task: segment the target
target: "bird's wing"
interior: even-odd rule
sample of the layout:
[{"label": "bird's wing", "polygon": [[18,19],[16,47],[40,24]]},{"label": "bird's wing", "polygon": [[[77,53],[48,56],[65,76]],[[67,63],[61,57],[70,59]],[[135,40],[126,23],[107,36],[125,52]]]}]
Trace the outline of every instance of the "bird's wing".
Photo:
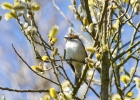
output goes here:
[{"label": "bird's wing", "polygon": [[75,70],[74,66],[69,62],[71,61],[67,61],[68,65],[70,65],[70,66],[72,69],[75,74]]}]

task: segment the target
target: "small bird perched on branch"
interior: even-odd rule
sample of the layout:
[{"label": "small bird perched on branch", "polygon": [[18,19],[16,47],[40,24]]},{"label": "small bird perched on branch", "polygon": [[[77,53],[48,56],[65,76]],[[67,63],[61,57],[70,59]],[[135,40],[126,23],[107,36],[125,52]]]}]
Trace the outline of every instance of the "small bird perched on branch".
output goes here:
[{"label": "small bird perched on branch", "polygon": [[76,86],[81,76],[83,67],[85,60],[86,56],[87,58],[87,53],[86,53],[84,45],[83,46],[82,42],[77,35],[71,34],[68,36],[63,38],[67,39],[66,40],[66,57],[67,59],[71,59],[71,61],[68,61],[68,63],[71,67],[73,71],[75,74],[75,84]]}]

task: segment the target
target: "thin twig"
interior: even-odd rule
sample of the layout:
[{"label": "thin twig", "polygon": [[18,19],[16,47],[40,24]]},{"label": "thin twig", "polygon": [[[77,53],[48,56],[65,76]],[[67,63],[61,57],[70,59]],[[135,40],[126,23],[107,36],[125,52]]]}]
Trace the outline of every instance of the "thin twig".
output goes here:
[{"label": "thin twig", "polygon": [[[60,62],[63,61],[70,61],[77,62],[81,63],[86,64],[85,62],[76,60],[74,59],[67,59],[55,60],[52,59],[51,61],[53,62],[60,61]],[[46,63],[50,63],[50,61],[45,61]]]},{"label": "thin twig", "polygon": [[132,90],[136,85],[137,84],[133,85],[130,89],[126,94],[127,95],[131,90],[132,92]]},{"label": "thin twig", "polygon": [[60,54],[57,55],[59,56],[62,66],[63,67],[60,67],[63,71],[66,77],[66,81],[67,79],[74,90],[74,86],[70,80],[65,70],[63,65],[63,61],[61,60],[63,60],[61,56],[60,55]]},{"label": "thin twig", "polygon": [[61,10],[57,5],[55,1],[56,0],[52,0],[52,2],[54,6],[60,13],[64,18],[70,25],[72,28],[73,26],[73,24],[71,22]]},{"label": "thin twig", "polygon": [[29,68],[37,75],[43,78],[44,79],[49,81],[57,85],[59,85],[59,84],[53,81],[52,80],[45,77],[39,74],[32,69],[27,63],[18,53],[12,43],[12,46],[15,52],[19,57],[28,67]]},{"label": "thin twig", "polygon": [[[95,95],[99,98],[100,98],[99,94],[89,85],[89,87],[94,94],[95,92]],[[88,84],[85,80],[84,82],[88,85]]]},{"label": "thin twig", "polygon": [[138,62],[140,61],[137,60],[134,72],[129,83],[128,83],[126,87],[124,87],[123,91],[125,91],[130,85],[133,79],[133,78],[138,66]]},{"label": "thin twig", "polygon": [[120,54],[113,59],[113,63],[115,61],[124,55],[128,52],[130,51],[137,46],[140,42],[139,40],[138,42],[134,44],[125,51]]},{"label": "thin twig", "polygon": [[93,73],[89,82],[88,85],[86,92],[85,92],[83,100],[85,99],[89,89],[91,83],[94,75],[95,69],[93,69]]},{"label": "thin twig", "polygon": [[4,87],[0,87],[1,90],[6,90],[14,92],[29,92],[33,93],[38,92],[40,93],[45,92],[49,92],[49,90],[23,90],[13,89],[5,87],[4,89]]}]

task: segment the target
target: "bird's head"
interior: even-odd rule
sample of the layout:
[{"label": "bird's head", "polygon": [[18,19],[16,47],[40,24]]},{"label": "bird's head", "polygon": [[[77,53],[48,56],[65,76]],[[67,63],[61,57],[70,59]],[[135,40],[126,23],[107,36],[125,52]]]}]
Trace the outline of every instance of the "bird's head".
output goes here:
[{"label": "bird's head", "polygon": [[69,36],[65,36],[64,38],[66,42],[69,41],[75,40],[79,40],[79,39],[78,35],[70,34]]}]

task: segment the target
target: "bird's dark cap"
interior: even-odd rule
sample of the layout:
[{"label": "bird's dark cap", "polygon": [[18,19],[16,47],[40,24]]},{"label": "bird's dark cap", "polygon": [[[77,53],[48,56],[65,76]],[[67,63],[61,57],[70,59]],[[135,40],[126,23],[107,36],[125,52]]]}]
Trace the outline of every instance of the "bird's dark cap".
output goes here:
[{"label": "bird's dark cap", "polygon": [[78,39],[79,38],[78,35],[71,34],[68,36],[64,36],[65,39]]}]

